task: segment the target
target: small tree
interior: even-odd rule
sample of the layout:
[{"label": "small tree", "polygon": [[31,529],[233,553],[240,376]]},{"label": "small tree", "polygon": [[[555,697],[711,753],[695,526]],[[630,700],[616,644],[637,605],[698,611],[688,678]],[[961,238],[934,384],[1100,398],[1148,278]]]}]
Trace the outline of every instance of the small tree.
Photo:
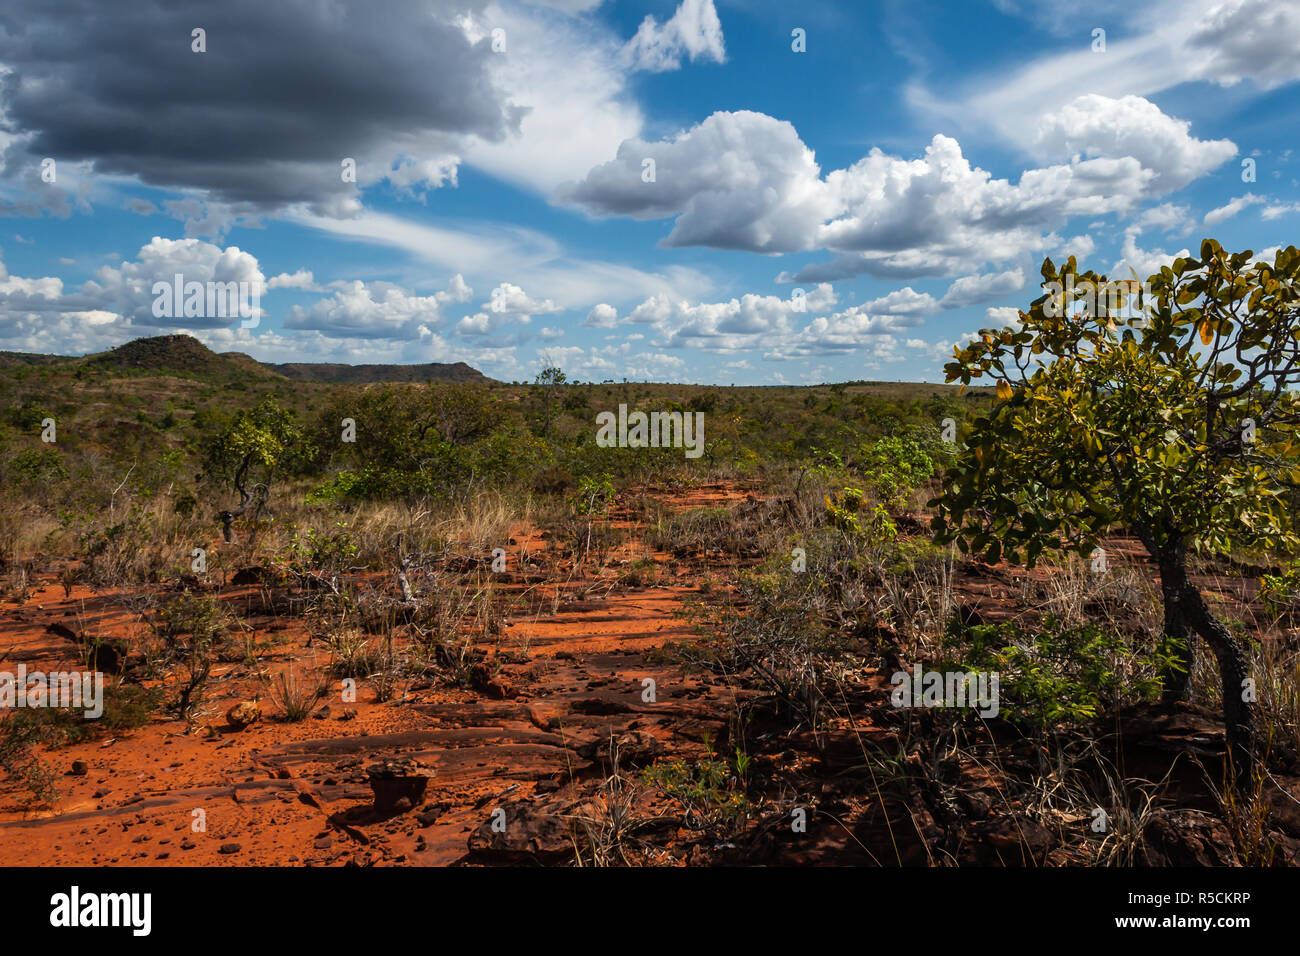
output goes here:
[{"label": "small tree", "polygon": [[557,402],[557,393],[568,381],[566,373],[552,362],[549,355],[543,355],[542,360],[543,366],[537,374],[534,384],[542,387],[542,435],[549,436],[556,413]]},{"label": "small tree", "polygon": [[486,437],[501,426],[504,419],[504,410],[501,402],[482,385],[458,383],[429,384],[424,394],[424,400],[418,410],[420,416],[414,432],[420,441],[431,430],[441,435],[444,441],[453,446],[462,446]]},{"label": "small tree", "polygon": [[1043,551],[1075,550],[1086,555],[1112,530],[1132,529],[1159,569],[1164,608],[1164,643],[1173,662],[1164,675],[1166,701],[1187,696],[1193,634],[1201,637],[1217,657],[1230,758],[1241,781],[1253,768],[1253,697],[1246,692],[1247,658],[1240,640],[1214,615],[1188,573],[1189,553],[1227,554],[1246,546],[1286,553],[1298,545],[1285,499],[1300,478],[1296,456],[1300,405],[1287,386],[1300,377],[1300,252],[1293,247],[1278,252],[1272,263],[1255,261],[1250,251],[1230,255],[1208,238],[1198,259],[1180,258],[1149,280],[1135,317],[1132,299],[1101,275],[1078,272],[1073,256],[1059,270],[1047,259],[1041,272],[1048,292],[1020,314],[1021,328],[985,329],[946,366],[947,381],[992,378],[998,397],[989,414],[966,426],[956,465],[947,471],[933,526],[940,541],[956,540],[962,549],[1032,565]]},{"label": "small tree", "polygon": [[238,508],[218,511],[225,541],[231,542],[233,522],[246,513],[255,500],[257,505],[255,514],[259,514],[269,496],[269,489],[277,469],[283,466],[293,457],[303,453],[301,432],[292,413],[268,398],[253,410],[240,410],[208,445],[205,451],[205,466],[209,475],[221,483],[231,485],[241,498]]}]

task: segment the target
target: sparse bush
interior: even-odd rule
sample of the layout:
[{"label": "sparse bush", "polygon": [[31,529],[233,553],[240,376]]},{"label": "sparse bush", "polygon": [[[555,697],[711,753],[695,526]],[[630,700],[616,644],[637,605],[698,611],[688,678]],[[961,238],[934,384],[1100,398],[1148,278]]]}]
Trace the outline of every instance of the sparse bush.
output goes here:
[{"label": "sparse bush", "polygon": [[645,540],[648,547],[682,557],[716,551],[739,556],[754,553],[756,542],[733,509],[716,506],[703,506],[685,510],[662,519],[646,531]]},{"label": "sparse bush", "polygon": [[183,635],[191,635],[193,640],[212,642],[219,640],[226,633],[231,621],[230,615],[214,597],[207,595],[196,594],[186,591],[158,611],[158,622],[155,629],[163,639],[173,644]]},{"label": "sparse bush", "polygon": [[697,760],[660,761],[642,771],[642,780],[680,803],[684,809],[688,828],[714,830],[726,834],[744,822],[751,809],[743,790],[739,772],[725,760],[708,756]]},{"label": "sparse bush", "polygon": [[883,437],[863,448],[857,464],[876,497],[885,504],[896,507],[903,504],[912,491],[931,478],[935,469],[935,461],[916,438],[909,434],[892,434]]},{"label": "sparse bush", "polygon": [[769,561],[759,570],[738,575],[736,601],[697,608],[695,612],[703,640],[678,651],[688,662],[752,683],[772,697],[788,722],[817,730],[823,705],[849,662],[848,651],[855,641],[873,636],[878,632],[877,573],[855,537],[830,529],[807,533],[800,542],[806,553],[806,571],[792,571],[785,553]]},{"label": "sparse bush", "polygon": [[1134,701],[1154,699],[1159,694],[1161,669],[1166,663],[1154,638],[1144,646],[1135,646],[1126,637],[1093,624],[1063,626],[1050,615],[1040,628],[1027,630],[1013,624],[963,626],[954,618],[945,652],[952,656],[938,665],[941,670],[994,672],[1000,676],[1001,717],[1027,724],[1042,732],[1061,724],[1086,724],[1106,710],[1113,711]]}]

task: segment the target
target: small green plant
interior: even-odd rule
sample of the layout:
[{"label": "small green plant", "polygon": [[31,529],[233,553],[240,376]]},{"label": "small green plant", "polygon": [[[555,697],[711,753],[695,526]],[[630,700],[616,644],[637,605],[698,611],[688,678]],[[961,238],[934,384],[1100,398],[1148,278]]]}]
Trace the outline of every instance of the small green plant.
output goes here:
[{"label": "small green plant", "polygon": [[844,468],[842,457],[834,451],[820,449],[816,447],[810,447],[808,458],[802,463],[794,491],[797,498],[807,476],[816,476],[828,481],[835,475],[842,473]]},{"label": "small green plant", "polygon": [[1300,561],[1295,561],[1275,575],[1267,574],[1263,575],[1260,580],[1259,597],[1275,622],[1292,613],[1300,600]]},{"label": "small green plant", "polygon": [[734,763],[736,775],[742,786],[747,786],[748,782],[748,772],[753,760],[749,755],[744,753],[740,748],[736,748]]},{"label": "small green plant", "polygon": [[864,492],[859,488],[847,487],[837,496],[825,495],[825,499],[827,523],[840,530],[853,533],[860,533],[862,529],[858,517],[858,512],[863,502]]},{"label": "small green plant", "polygon": [[[711,755],[694,761],[680,759],[669,762],[659,762],[642,771],[643,782],[654,786],[666,795],[678,801],[686,811],[687,825],[702,829],[733,830],[747,818],[751,806],[743,792],[740,769],[731,767],[728,762]],[[744,765],[748,769],[749,761],[746,757]]]},{"label": "small green plant", "polygon": [[1160,668],[1169,662],[1161,655],[1158,641],[1139,647],[1125,636],[1091,623],[1066,628],[1050,615],[1038,630],[1027,631],[1014,624],[979,625],[966,628],[955,624],[950,628],[945,642],[949,649],[963,644],[956,660],[941,664],[941,669],[988,671],[1000,675],[1000,716],[1044,730],[1063,724],[1083,724],[1097,717],[1103,707],[1117,707],[1136,700],[1154,698],[1160,692]]},{"label": "small green plant", "polygon": [[621,582],[627,586],[636,588],[646,586],[650,584],[657,583],[659,575],[659,568],[653,558],[645,557],[633,561],[631,565],[621,576]]},{"label": "small green plant", "polygon": [[50,764],[38,757],[33,757],[20,768],[18,775],[24,786],[31,795],[31,806],[36,807],[53,807],[58,797],[58,790],[55,783],[59,774]]},{"label": "small green plant", "polygon": [[181,677],[179,681],[177,696],[173,706],[178,717],[188,722],[192,720],[202,700],[213,662],[211,638],[193,638],[189,643],[180,667]]},{"label": "small green plant", "polygon": [[825,515],[827,523],[833,527],[853,535],[863,535],[877,543],[893,542],[897,537],[899,531],[884,505],[875,502],[864,508],[865,492],[857,487],[846,487],[839,495],[825,497],[826,510]]},{"label": "small green plant", "polygon": [[911,492],[930,478],[935,470],[935,461],[914,436],[907,434],[893,434],[881,438],[863,449],[858,466],[878,498],[890,505],[897,506],[903,505]]},{"label": "small green plant", "polygon": [[295,532],[288,545],[288,566],[290,571],[300,577],[316,573],[338,573],[349,568],[361,551],[353,539],[346,522],[339,521],[332,532],[323,532],[313,528],[307,529],[305,533]]},{"label": "small green plant", "polygon": [[155,628],[159,635],[170,643],[174,643],[179,637],[188,634],[196,641],[213,641],[226,633],[229,623],[229,616],[219,603],[210,596],[193,594],[186,591],[161,609]]},{"label": "small green plant", "polygon": [[343,626],[335,629],[326,636],[333,657],[332,672],[339,678],[368,678],[377,673],[383,666],[382,654],[379,648],[374,646],[360,631],[351,627]]},{"label": "small green plant", "polygon": [[570,506],[576,514],[585,517],[604,515],[615,500],[616,492],[609,473],[602,473],[596,476],[584,476],[579,479],[579,486],[570,499]]}]

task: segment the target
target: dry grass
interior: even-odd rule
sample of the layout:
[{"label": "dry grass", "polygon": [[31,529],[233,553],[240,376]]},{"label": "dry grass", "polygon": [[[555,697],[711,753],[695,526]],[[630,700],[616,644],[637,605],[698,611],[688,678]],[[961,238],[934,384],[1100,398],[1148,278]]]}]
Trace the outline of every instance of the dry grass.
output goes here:
[{"label": "dry grass", "polygon": [[640,848],[634,835],[647,824],[647,818],[637,812],[636,806],[645,788],[624,776],[620,771],[617,746],[611,737],[612,770],[595,795],[572,818],[581,831],[572,837],[576,865],[599,867],[635,865],[636,850]]},{"label": "dry grass", "polygon": [[290,722],[299,722],[307,718],[320,700],[328,693],[329,685],[321,675],[304,677],[294,666],[277,674],[271,682],[269,693],[272,700],[279,707],[283,719]]}]

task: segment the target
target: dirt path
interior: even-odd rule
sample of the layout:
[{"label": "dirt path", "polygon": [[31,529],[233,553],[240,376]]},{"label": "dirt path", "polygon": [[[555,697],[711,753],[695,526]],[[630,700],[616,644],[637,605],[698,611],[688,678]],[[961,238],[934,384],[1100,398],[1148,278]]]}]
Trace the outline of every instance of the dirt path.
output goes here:
[{"label": "dirt path", "polygon": [[[662,753],[699,752],[702,740],[725,734],[726,691],[687,677],[656,650],[692,634],[679,612],[694,589],[673,585],[589,590],[581,599],[566,595],[557,606],[511,618],[492,650],[495,674],[481,691],[432,685],[401,700],[379,705],[364,684],[354,705],[331,700],[314,717],[295,724],[266,719],[236,733],[218,716],[248,692],[238,681],[222,682],[230,667],[214,669],[211,709],[223,730],[186,734],[181,722],[159,720],[122,736],[71,745],[44,753],[60,795],[53,809],[32,810],[14,780],[0,790],[0,864],[170,865],[373,864],[437,865],[552,858],[569,840],[555,833],[554,817],[578,806],[608,775],[611,738],[623,767],[642,765]],[[73,667],[72,642],[48,629],[53,624],[120,633],[130,617],[110,599],[77,592],[67,601],[53,583],[36,591],[25,605],[0,610],[0,631],[10,652],[4,667]],[[432,775],[421,807],[380,818],[374,811],[366,767],[395,757],[417,760]],[[505,809],[505,834],[491,829],[497,809]],[[309,654],[295,644],[287,653],[300,664]],[[725,500],[726,495],[706,490],[703,501]],[[544,803],[548,812],[540,825],[535,810]]]}]

